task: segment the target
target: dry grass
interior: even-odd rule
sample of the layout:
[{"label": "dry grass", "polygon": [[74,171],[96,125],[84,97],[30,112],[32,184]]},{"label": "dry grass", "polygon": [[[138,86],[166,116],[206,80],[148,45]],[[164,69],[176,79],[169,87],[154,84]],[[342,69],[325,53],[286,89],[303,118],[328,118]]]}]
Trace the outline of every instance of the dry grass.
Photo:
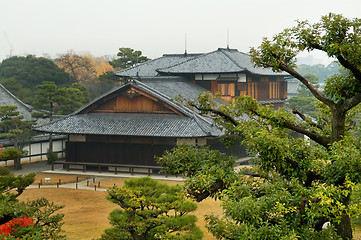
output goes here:
[{"label": "dry grass", "polygon": [[59,213],[65,213],[63,229],[69,240],[89,240],[100,236],[103,231],[109,226],[108,216],[111,211],[116,208],[116,205],[106,200],[106,192],[93,191],[69,189],[57,188],[43,188],[39,189],[28,189],[20,196],[20,200],[33,200],[41,197],[45,197],[50,201],[65,206]]},{"label": "dry grass", "polygon": [[[102,188],[106,188],[106,189],[114,186],[115,185],[119,187],[125,186],[124,185],[124,181],[130,178],[106,178],[108,179],[101,180],[100,183],[100,187]],[[169,185],[174,185],[178,184],[182,185],[184,184],[183,181],[177,181],[163,180],[159,180],[159,182],[168,184]],[[90,186],[93,186],[98,184],[98,182],[94,183],[91,183]]]},{"label": "dry grass", "polygon": [[[118,206],[106,200],[106,192],[57,188],[42,188],[38,189],[28,189],[20,196],[20,200],[26,201],[44,197],[50,201],[65,206],[60,212],[65,214],[63,229],[69,240],[88,240],[99,237],[106,228],[110,227],[108,219],[109,213]],[[198,204],[198,210],[192,214],[197,216],[198,220],[197,225],[201,228],[204,233],[203,239],[215,239],[204,227],[205,223],[204,219],[204,215],[213,213],[214,214],[221,214],[220,202],[211,199],[207,199]],[[49,177],[56,180],[55,185],[59,178],[64,182],[76,182],[76,175],[42,174],[37,174],[36,184],[42,179]],[[101,181],[101,187],[104,188],[113,187],[115,183],[118,186],[124,186],[124,181],[128,178],[110,178]],[[183,184],[183,182],[173,181],[160,181],[160,182],[173,185],[178,184]],[[83,180],[91,178],[91,177],[82,176]]]},{"label": "dry grass", "polygon": [[[42,188],[40,189],[28,189],[20,196],[20,200],[26,201],[44,197],[50,201],[65,206],[61,211],[65,216],[63,229],[69,240],[90,240],[99,237],[106,228],[110,227],[108,219],[109,213],[118,206],[106,200],[106,192],[58,188]],[[204,215],[214,214],[218,215],[222,214],[222,210],[220,206],[220,202],[212,199],[207,199],[198,204],[198,210],[192,214],[197,216],[198,220],[197,225],[201,228],[204,233],[203,239],[215,239],[205,228]],[[52,180],[44,184],[56,184],[60,178],[63,183],[71,183],[76,182],[76,175],[71,175],[38,173],[34,184],[38,184],[42,178],[43,184],[46,177]],[[124,186],[124,182],[128,178],[109,178],[101,181],[101,188],[109,188],[115,185],[120,186]],[[356,223],[354,231],[354,239],[361,239],[361,225]],[[170,184],[168,185],[183,184],[183,182],[177,181],[166,181],[161,180],[160,182]],[[90,176],[81,176],[77,177],[79,181],[93,178]]]}]

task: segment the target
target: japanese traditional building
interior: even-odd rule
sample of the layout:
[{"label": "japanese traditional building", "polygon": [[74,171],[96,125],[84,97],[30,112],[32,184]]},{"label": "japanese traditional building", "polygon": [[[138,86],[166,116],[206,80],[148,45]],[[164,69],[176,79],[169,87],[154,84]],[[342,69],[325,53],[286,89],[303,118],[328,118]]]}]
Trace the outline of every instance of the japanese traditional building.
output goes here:
[{"label": "japanese traditional building", "polygon": [[212,148],[231,153],[241,157],[247,157],[245,150],[241,147],[226,150],[219,141],[222,132],[215,127],[210,119],[204,117],[173,100],[180,95],[187,99],[195,99],[201,92],[210,91],[214,93],[218,91],[225,100],[231,100],[240,95],[248,95],[252,96],[265,104],[270,103],[277,107],[282,106],[287,96],[287,85],[284,79],[285,74],[275,73],[267,69],[255,68],[250,61],[250,56],[233,49],[220,49],[206,54],[171,54],[140,64],[136,66],[116,73],[125,83],[91,102],[72,114],[54,123],[37,128],[40,132],[49,132],[68,135],[68,140],[66,146],[66,161],[71,162],[113,163],[145,165],[157,165],[153,157],[162,155],[165,150],[169,150],[180,143],[202,145],[208,144]]},{"label": "japanese traditional building", "polygon": [[172,88],[176,92],[187,92],[189,96],[196,96],[203,90],[199,87],[193,88],[192,84],[179,79],[170,81],[159,82],[150,80],[147,84],[136,80],[129,81],[101,97],[88,104],[74,113],[61,120],[36,129],[40,131],[69,135],[66,147],[66,161],[73,162],[114,163],[148,165],[155,165],[154,156],[160,156],[165,150],[169,150],[178,144],[192,144],[203,145],[214,142],[220,134],[211,121],[172,101],[170,96],[158,91],[154,86],[159,89],[166,88]]},{"label": "japanese traditional building", "polygon": [[263,104],[271,104],[277,108],[283,106],[287,96],[287,83],[284,79],[288,74],[274,72],[270,69],[258,68],[254,67],[251,61],[251,56],[234,49],[227,49],[219,48],[218,50],[204,54],[179,54],[163,55],[163,57],[152,60],[136,66],[132,68],[117,72],[116,75],[125,79],[134,78],[142,79],[143,78],[161,76],[181,76],[194,83],[213,93],[219,92],[225,100],[233,100],[236,96],[245,95],[251,96]]}]

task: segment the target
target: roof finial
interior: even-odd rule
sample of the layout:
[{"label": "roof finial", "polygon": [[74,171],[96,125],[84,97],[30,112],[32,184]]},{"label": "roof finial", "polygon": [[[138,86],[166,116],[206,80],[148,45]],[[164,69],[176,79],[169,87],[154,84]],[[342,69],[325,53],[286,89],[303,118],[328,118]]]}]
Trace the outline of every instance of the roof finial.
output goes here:
[{"label": "roof finial", "polygon": [[185,33],[185,51],[184,55],[187,55],[187,36]]},{"label": "roof finial", "polygon": [[229,46],[229,30],[227,27],[227,49],[229,50],[230,49]]}]

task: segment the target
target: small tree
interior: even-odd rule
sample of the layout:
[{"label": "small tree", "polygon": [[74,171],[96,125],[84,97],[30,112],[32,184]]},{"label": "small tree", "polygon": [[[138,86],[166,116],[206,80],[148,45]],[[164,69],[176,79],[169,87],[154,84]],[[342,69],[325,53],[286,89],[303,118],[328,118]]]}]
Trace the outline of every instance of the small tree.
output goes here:
[{"label": "small tree", "polygon": [[0,239],[62,239],[66,236],[61,235],[62,230],[61,230],[63,214],[56,214],[54,213],[63,207],[48,202],[45,198],[32,201],[22,202],[17,199],[30,184],[34,182],[35,174],[33,173],[24,176],[20,175],[16,177],[10,174],[11,175],[0,176]]},{"label": "small tree", "polygon": [[137,64],[150,60],[147,56],[142,56],[142,51],[131,49],[133,48],[126,48],[122,47],[124,48],[119,48],[119,52],[117,54],[118,58],[108,62],[115,68],[118,69],[124,69],[135,66]]},{"label": "small tree", "polygon": [[182,192],[182,187],[178,185],[174,186],[169,186],[165,184],[160,184],[156,180],[146,177],[147,178],[131,179],[125,181],[125,186],[121,188],[112,188],[108,190],[108,199],[122,208],[122,210],[114,210],[110,215],[110,222],[114,227],[107,229],[100,239],[109,240],[114,239],[132,239],[136,240],[165,239],[202,239],[202,233],[199,228],[195,225],[196,217],[188,214],[196,209],[196,204],[186,200]]},{"label": "small tree", "polygon": [[[1,138],[5,138],[12,139],[14,143],[14,148],[21,150],[25,145],[29,143],[33,135],[33,133],[30,127],[34,124],[34,122],[22,121],[23,117],[24,116],[20,116],[17,110],[17,106],[9,106],[3,105],[5,106],[0,106],[0,120],[1,118],[0,127],[1,131],[0,136]],[[21,169],[20,160],[20,156],[14,159],[14,169]]]}]

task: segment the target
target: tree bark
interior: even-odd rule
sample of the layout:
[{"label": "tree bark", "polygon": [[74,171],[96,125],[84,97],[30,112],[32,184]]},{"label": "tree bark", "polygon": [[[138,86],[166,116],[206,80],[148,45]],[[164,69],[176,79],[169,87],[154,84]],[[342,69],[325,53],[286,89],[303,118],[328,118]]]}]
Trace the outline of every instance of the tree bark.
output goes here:
[{"label": "tree bark", "polygon": [[[351,240],[353,236],[352,233],[352,229],[351,220],[349,215],[345,213],[344,212],[339,223],[332,223],[335,227],[337,232],[342,238],[344,240]],[[347,206],[348,206],[350,201],[350,194],[344,199],[343,204]]]},{"label": "tree bark", "polygon": [[[20,170],[21,168],[21,157],[18,157],[14,159],[14,169],[16,170]],[[19,149],[19,146],[18,139],[15,135],[14,140],[14,147],[15,149]]]},{"label": "tree bark", "polygon": [[336,106],[332,108],[331,107],[332,115],[332,128],[331,143],[341,140],[343,135],[345,134],[345,130],[346,112],[342,110],[341,106],[337,106],[340,104],[336,104]]},{"label": "tree bark", "polygon": [[341,219],[340,223],[336,223],[334,224],[337,232],[342,238],[344,240],[351,240],[353,236],[352,233],[352,231],[351,220],[348,214],[343,214]]}]

